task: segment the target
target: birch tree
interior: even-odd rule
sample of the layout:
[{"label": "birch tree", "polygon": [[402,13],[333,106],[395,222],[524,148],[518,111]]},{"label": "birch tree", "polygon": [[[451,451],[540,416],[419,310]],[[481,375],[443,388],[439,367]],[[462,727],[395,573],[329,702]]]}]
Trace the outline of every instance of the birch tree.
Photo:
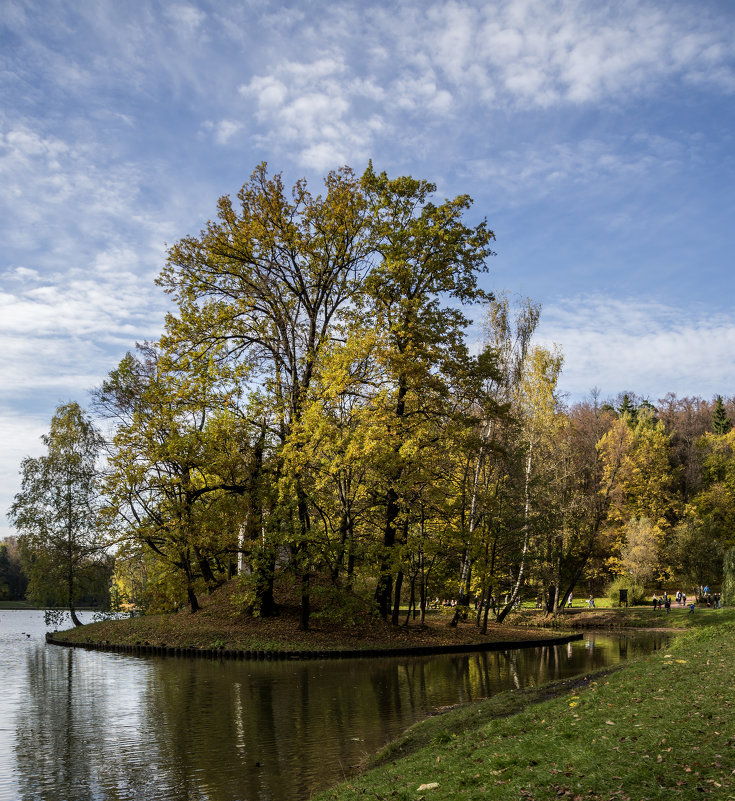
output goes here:
[{"label": "birch tree", "polygon": [[91,571],[101,564],[104,554],[105,544],[98,527],[100,477],[97,460],[102,440],[90,419],[77,403],[73,402],[58,407],[52,418],[49,431],[41,437],[47,453],[37,458],[27,457],[21,464],[22,485],[9,511],[9,518],[19,533],[19,540],[30,581],[26,595],[38,604],[67,607],[75,626],[82,625],[77,614],[78,601],[85,592]]}]

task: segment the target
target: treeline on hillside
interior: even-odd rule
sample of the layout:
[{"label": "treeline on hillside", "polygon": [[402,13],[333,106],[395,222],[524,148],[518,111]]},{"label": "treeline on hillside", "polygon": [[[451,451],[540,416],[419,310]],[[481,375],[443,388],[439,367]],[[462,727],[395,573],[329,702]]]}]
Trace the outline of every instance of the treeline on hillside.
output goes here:
[{"label": "treeline on hillside", "polygon": [[[66,593],[55,593],[43,560],[39,560],[39,552],[32,547],[28,549],[29,543],[27,539],[23,542],[26,547],[24,553],[17,537],[9,536],[0,541],[0,601],[17,602],[31,600],[40,606],[51,607],[68,606]],[[90,565],[82,572],[76,595],[77,606],[103,608],[110,605],[110,586],[115,560],[108,556],[104,559],[104,565]],[[37,593],[32,586],[29,596],[28,588],[33,576],[37,576],[37,583],[42,583],[43,587]]]},{"label": "treeline on hillside", "polygon": [[7,537],[0,544],[0,601],[18,601],[24,599],[28,581],[22,566],[19,547],[16,537]]},{"label": "treeline on hillside", "polygon": [[[735,462],[729,422],[733,405],[668,397],[655,406],[630,394],[609,405],[594,399],[567,409],[556,392],[563,356],[532,341],[541,310],[532,301],[490,296],[478,286],[494,238],[486,223],[468,224],[471,201],[466,195],[435,204],[433,184],[404,177],[393,180],[369,168],[359,179],[347,168],[329,174],[323,195],[312,195],[302,181],[290,191],[261,164],[236,199],[220,198],[216,221],[171,247],[159,283],[177,304],[160,342],[142,344],[124,358],[95,394],[94,408],[104,439],[75,403],[59,408],[46,439],[49,463],[23,462],[24,485],[11,514],[31,554],[45,531],[75,532],[80,564],[93,562],[114,541],[116,592],[142,609],[171,609],[185,602],[196,612],[201,595],[237,575],[244,610],[263,616],[278,614],[276,584],[283,576],[299,589],[302,628],[308,629],[314,593],[337,617],[368,606],[397,624],[401,602],[422,613],[435,596],[458,600],[456,621],[473,600],[501,622],[521,597],[541,596],[548,611],[559,609],[575,586],[598,587],[621,575],[633,586],[672,580],[715,583],[729,535]],[[33,522],[46,508],[32,499],[55,482],[69,489],[57,497],[56,526]],[[485,339],[475,356],[468,346],[466,305],[481,312]],[[75,593],[73,569],[58,573],[70,597]],[[104,475],[95,467],[104,452]]]}]

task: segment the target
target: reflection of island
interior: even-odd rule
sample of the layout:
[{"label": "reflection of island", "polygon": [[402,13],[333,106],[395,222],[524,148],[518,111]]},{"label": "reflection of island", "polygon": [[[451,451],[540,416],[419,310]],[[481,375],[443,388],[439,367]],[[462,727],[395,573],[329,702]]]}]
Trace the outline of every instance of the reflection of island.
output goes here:
[{"label": "reflection of island", "polygon": [[620,649],[611,638],[598,638],[599,647],[561,646],[512,651],[417,658],[307,662],[220,662],[166,658],[142,658],[58,648],[39,648],[28,660],[30,698],[17,726],[16,748],[21,798],[34,799],[205,799],[209,801],[306,798],[314,790],[339,780],[365,756],[434,708],[493,695],[505,689],[539,684],[592,669],[620,658]]}]

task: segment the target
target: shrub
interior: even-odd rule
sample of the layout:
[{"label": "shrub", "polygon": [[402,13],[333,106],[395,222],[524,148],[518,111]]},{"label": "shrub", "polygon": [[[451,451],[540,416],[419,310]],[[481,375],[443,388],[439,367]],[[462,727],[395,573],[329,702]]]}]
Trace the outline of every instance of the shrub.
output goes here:
[{"label": "shrub", "polygon": [[613,607],[618,606],[620,597],[620,589],[628,589],[628,601],[629,605],[637,605],[645,603],[646,598],[645,589],[643,585],[633,581],[630,577],[617,577],[608,587],[605,594]]}]

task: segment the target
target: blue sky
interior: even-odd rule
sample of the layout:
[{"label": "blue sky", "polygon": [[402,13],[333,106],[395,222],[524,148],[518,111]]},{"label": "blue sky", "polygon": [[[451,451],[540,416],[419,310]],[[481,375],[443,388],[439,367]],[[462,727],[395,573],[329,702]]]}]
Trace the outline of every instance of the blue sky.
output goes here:
[{"label": "blue sky", "polygon": [[543,304],[540,340],[560,343],[566,358],[561,387],[573,401],[597,386],[604,398],[629,389],[654,401],[669,391],[682,395],[735,395],[735,313],[732,306],[735,199],[735,7],[731,2],[516,0],[469,2],[332,3],[204,2],[4,1],[0,34],[0,512],[6,510],[19,486],[20,458],[42,452],[39,440],[57,404],[73,399],[86,405],[88,393],[137,341],[158,336],[168,301],[152,282],[164,261],[165,245],[201,229],[223,193],[235,193],[261,160],[291,183],[304,175],[315,187],[328,170],[347,163],[360,173],[370,158],[377,169],[434,180],[441,198],[469,192],[476,221],[485,216],[498,237],[485,288],[524,294]]}]

